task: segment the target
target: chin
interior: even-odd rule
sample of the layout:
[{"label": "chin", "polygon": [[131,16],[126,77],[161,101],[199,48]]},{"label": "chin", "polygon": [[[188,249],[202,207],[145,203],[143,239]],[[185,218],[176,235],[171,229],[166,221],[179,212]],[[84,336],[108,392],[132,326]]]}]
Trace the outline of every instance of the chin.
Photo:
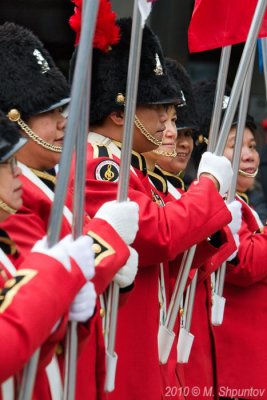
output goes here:
[{"label": "chin", "polygon": [[18,210],[22,207],[23,203],[22,199],[17,200],[13,205],[10,206],[16,210]]},{"label": "chin", "polygon": [[239,179],[238,178],[237,191],[243,193],[252,188],[253,184],[255,180],[255,178],[243,177]]}]

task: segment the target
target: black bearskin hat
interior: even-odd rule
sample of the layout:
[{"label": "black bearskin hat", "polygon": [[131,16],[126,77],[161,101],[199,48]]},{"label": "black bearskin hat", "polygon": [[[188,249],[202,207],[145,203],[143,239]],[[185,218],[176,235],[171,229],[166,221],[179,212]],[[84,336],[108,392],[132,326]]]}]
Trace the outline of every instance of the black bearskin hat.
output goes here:
[{"label": "black bearskin hat", "polygon": [[16,124],[8,120],[8,119],[2,111],[0,111],[0,163],[4,162],[14,154],[27,142],[26,138],[22,137]]},{"label": "black bearskin hat", "polygon": [[[217,82],[214,80],[205,80],[197,82],[193,86],[193,92],[197,111],[198,119],[199,130],[197,133],[198,139],[193,153],[193,157],[195,165],[198,166],[201,156],[207,148],[207,143],[213,109],[215,97],[216,86]],[[225,94],[223,100],[221,120],[222,121],[228,105],[229,99],[231,92],[231,88],[227,85],[225,89]],[[246,125],[254,134],[256,130],[256,125],[254,119],[251,115],[247,114],[246,121]],[[238,119],[238,110],[234,116],[232,126],[236,126]]]},{"label": "black bearskin hat", "polygon": [[19,111],[23,119],[55,108],[69,102],[69,86],[63,75],[56,66],[51,56],[45,49],[37,37],[29,30],[13,23],[7,22],[0,26],[0,57],[1,61],[0,72],[0,101],[1,109],[6,113],[15,108]]},{"label": "black bearskin hat", "polygon": [[[91,93],[91,100],[90,121],[92,125],[100,122],[112,112],[123,108],[125,98],[130,44],[132,20],[129,18],[124,18],[117,21],[120,31],[120,42],[114,45],[110,51],[104,52],[95,48],[93,52],[92,82]],[[181,94],[180,88],[171,81],[166,71],[161,47],[158,39],[154,33],[145,25],[143,32],[142,50],[140,64],[139,82],[137,100],[138,105],[179,103],[183,101]],[[70,73],[72,76],[77,52],[77,49],[72,56]]]},{"label": "black bearskin hat", "polygon": [[181,129],[191,129],[194,131],[199,129],[198,125],[197,116],[194,97],[193,94],[192,83],[189,75],[183,66],[175,60],[166,57],[165,61],[168,74],[172,76],[175,81],[178,82],[184,95],[185,99],[185,104],[181,107],[177,107],[177,120],[176,125],[178,130]]}]

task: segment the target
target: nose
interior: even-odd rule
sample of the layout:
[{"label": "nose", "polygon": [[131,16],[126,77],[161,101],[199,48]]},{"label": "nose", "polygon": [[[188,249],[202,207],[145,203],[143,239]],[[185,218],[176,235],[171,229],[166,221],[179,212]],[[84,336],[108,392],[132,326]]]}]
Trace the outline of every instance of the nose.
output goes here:
[{"label": "nose", "polygon": [[14,171],[14,175],[15,177],[19,177],[22,173],[22,172],[21,168],[17,165],[16,164]]},{"label": "nose", "polygon": [[164,136],[169,139],[173,139],[171,140],[176,141],[177,136],[177,132],[171,121],[168,120],[165,124],[165,129]]},{"label": "nose", "polygon": [[59,114],[58,119],[57,126],[58,130],[64,130],[66,126],[67,121],[67,117],[66,119],[62,114]]},{"label": "nose", "polygon": [[189,144],[184,135],[180,135],[178,131],[177,142],[177,147],[182,147],[184,148],[189,147]]},{"label": "nose", "polygon": [[241,156],[242,160],[246,161],[247,160],[249,161],[254,160],[254,155],[253,151],[250,147],[246,146],[243,146],[242,149]]}]

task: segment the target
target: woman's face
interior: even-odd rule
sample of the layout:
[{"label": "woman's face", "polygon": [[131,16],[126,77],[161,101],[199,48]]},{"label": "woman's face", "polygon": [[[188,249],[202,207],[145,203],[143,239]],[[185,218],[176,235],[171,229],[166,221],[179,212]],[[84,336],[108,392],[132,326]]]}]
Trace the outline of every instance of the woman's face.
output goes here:
[{"label": "woman's face", "polygon": [[178,131],[176,141],[176,147],[175,147],[177,155],[173,158],[169,157],[168,159],[162,157],[157,161],[160,167],[169,172],[175,175],[185,170],[192,154],[193,146],[192,130],[188,129],[183,129]]},{"label": "woman's face", "polygon": [[[21,169],[16,165],[15,161],[15,157],[12,157],[3,163],[0,163],[0,200],[4,201],[7,205],[16,210],[18,210],[22,205],[22,185],[20,181],[19,177],[21,173]],[[9,214],[0,207],[0,222],[7,218]]]},{"label": "woman's face", "polygon": [[[173,106],[169,106],[166,111],[167,113],[167,119],[165,123],[165,129],[163,133],[162,144],[156,149],[152,152],[146,153],[145,156],[147,160],[154,160],[154,162],[161,166],[161,164],[165,165],[169,164],[172,158],[170,155],[174,153],[175,149],[175,142],[177,137],[176,120],[177,119],[175,107]],[[163,170],[165,168],[162,166]]]},{"label": "woman's face", "polygon": [[[63,146],[64,132],[66,123],[66,119],[62,114],[62,108],[57,108],[51,111],[30,117],[27,121],[28,126],[31,128],[33,132],[46,142],[52,145]],[[29,167],[41,170],[53,168],[60,160],[61,153],[57,153],[42,147],[42,146],[30,139],[28,142],[17,154],[17,159]]]},{"label": "woman's face", "polygon": [[[249,128],[245,127],[240,161],[239,169],[245,173],[249,174],[253,174],[257,171],[260,161],[258,152],[256,148],[256,143],[254,135]],[[236,132],[236,128],[232,128],[230,131],[224,153],[224,155],[232,162],[235,140]],[[237,180],[237,191],[244,192],[250,188],[253,184],[255,179],[254,177],[244,176],[239,173]]]}]

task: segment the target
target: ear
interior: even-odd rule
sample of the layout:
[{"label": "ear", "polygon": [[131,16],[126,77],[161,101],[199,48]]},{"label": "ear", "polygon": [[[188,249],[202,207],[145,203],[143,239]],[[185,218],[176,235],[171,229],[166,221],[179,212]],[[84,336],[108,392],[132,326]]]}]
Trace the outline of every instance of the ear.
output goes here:
[{"label": "ear", "polygon": [[119,126],[123,126],[124,122],[124,113],[121,111],[115,111],[117,112],[112,112],[109,116],[109,117],[113,122],[114,124]]}]

